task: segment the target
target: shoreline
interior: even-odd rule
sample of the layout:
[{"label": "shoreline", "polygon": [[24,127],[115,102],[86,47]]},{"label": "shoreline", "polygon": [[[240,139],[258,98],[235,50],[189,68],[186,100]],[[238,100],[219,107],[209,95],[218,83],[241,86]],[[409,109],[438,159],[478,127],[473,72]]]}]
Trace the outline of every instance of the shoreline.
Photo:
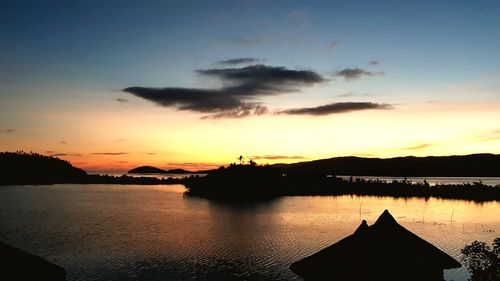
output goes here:
[{"label": "shoreline", "polygon": [[62,184],[137,185],[171,185],[180,184],[186,187],[184,195],[210,199],[217,199],[226,201],[235,200],[251,201],[256,200],[264,200],[288,196],[340,196],[347,195],[404,198],[435,198],[455,200],[462,200],[478,202],[500,201],[500,185],[488,185],[480,182],[457,184],[441,184],[429,185],[428,183],[414,182],[406,180],[394,180],[390,181],[377,179],[366,179],[358,178],[344,179],[344,177],[291,176],[275,178],[254,178],[250,180],[244,178],[219,178],[214,181],[210,175],[204,176],[188,176],[181,178],[134,177],[125,175],[120,176],[100,175],[88,175],[87,179],[81,179],[70,181],[39,182],[1,183],[0,187],[9,185],[20,186],[44,186]]}]

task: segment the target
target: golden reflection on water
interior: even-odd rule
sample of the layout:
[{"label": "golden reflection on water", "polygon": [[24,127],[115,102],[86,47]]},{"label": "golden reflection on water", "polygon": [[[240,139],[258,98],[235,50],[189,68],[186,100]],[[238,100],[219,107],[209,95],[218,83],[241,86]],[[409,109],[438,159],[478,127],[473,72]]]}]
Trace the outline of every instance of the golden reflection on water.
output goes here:
[{"label": "golden reflection on water", "polygon": [[[287,206],[293,210],[296,205],[292,203],[297,199],[308,204],[302,204],[303,211],[312,212],[316,215],[319,223],[321,223],[321,219],[332,219],[347,220],[366,219],[369,224],[374,222],[385,209],[388,209],[399,222],[422,222],[445,224],[489,224],[494,225],[500,223],[500,202],[483,202],[479,203],[471,201],[455,200],[447,200],[435,198],[424,199],[420,198],[402,198],[380,197],[358,196],[311,196],[309,197],[288,197],[289,202]],[[299,211],[298,209],[291,212]]]},{"label": "golden reflection on water", "polygon": [[[386,197],[339,196],[317,196],[285,197],[257,203],[221,202],[186,196],[182,185],[160,186],[82,185],[56,185],[42,187],[30,186],[3,187],[0,191],[0,239],[66,267],[69,280],[103,279],[108,280],[136,279],[159,280],[183,280],[195,278],[201,280],[226,278],[254,280],[300,280],[288,268],[289,264],[321,249],[352,233],[364,218],[372,225],[385,208],[389,210],[400,224],[458,259],[463,244],[476,240],[491,242],[500,232],[500,202],[473,203],[469,201],[413,198],[397,199]],[[463,269],[445,271],[446,280],[467,281],[467,271]]]}]

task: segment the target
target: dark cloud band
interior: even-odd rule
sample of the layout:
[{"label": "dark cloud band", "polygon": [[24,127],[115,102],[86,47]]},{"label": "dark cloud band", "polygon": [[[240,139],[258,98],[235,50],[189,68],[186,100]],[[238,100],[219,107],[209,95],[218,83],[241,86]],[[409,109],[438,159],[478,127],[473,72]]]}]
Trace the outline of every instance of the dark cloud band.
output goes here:
[{"label": "dark cloud band", "polygon": [[205,88],[181,88],[171,87],[161,88],[139,87],[130,87],[123,90],[123,91],[153,102],[161,106],[172,107],[181,110],[188,110],[209,114],[202,119],[213,118],[241,118],[249,116],[266,114],[268,110],[262,103],[255,101],[258,97],[282,94],[288,92],[300,91],[302,87],[309,86],[327,81],[324,77],[313,71],[288,69],[284,67],[276,67],[259,64],[238,68],[217,68],[194,71],[203,76],[213,77],[225,82],[227,86],[215,89]]},{"label": "dark cloud band", "polygon": [[314,107],[310,107],[290,109],[278,112],[280,114],[303,115],[312,115],[317,116],[343,113],[347,112],[364,110],[375,109],[392,109],[393,105],[368,102],[342,102],[340,103],[335,103]]},{"label": "dark cloud band", "polygon": [[257,65],[253,65],[241,68],[225,68],[201,70],[196,70],[197,73],[208,76],[213,76],[220,79],[234,82],[240,84],[249,84],[268,85],[277,84],[281,86],[288,84],[295,85],[320,83],[326,81],[321,75],[313,71],[303,70],[293,70],[282,67],[276,67],[259,64]]}]

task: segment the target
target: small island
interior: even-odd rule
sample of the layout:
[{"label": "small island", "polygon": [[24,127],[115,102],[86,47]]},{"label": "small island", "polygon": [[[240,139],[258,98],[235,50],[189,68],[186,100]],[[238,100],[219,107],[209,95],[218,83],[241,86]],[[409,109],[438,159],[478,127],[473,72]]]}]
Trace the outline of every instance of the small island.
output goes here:
[{"label": "small island", "polygon": [[174,169],[166,170],[151,166],[142,166],[132,169],[127,172],[129,174],[189,174],[198,173],[182,169]]},{"label": "small island", "polygon": [[167,171],[162,169],[151,166],[141,166],[130,170],[126,173],[133,174],[135,173],[140,174],[163,174],[167,173]]}]

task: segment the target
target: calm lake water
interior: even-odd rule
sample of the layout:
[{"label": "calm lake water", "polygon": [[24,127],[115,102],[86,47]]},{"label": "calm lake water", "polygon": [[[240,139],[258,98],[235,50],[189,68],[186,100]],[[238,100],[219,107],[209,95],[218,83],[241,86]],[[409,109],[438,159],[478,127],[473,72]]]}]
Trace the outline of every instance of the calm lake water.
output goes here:
[{"label": "calm lake water", "polygon": [[[287,268],[293,262],[325,247],[352,233],[364,218],[371,225],[384,209],[388,209],[402,225],[456,258],[460,258],[458,250],[475,239],[490,242],[500,233],[500,202],[479,203],[465,201],[433,199],[400,199],[356,196],[288,197],[256,204],[229,204],[184,196],[184,186],[54,185],[50,186],[1,186],[0,191],[0,240],[47,259],[64,267],[68,273],[68,280],[297,280],[301,279]],[[467,270],[463,269],[445,271],[445,280],[468,280]]]},{"label": "calm lake water", "polygon": [[[406,177],[407,180],[416,183],[422,183],[426,180],[430,185],[443,184],[457,184],[481,182],[484,184],[493,186],[500,185],[500,177]],[[374,180],[376,179],[383,180],[389,182],[396,180],[400,181],[405,179],[405,177],[366,176],[353,176],[353,178],[357,178]],[[351,176],[338,176],[345,179],[349,179]]]}]

